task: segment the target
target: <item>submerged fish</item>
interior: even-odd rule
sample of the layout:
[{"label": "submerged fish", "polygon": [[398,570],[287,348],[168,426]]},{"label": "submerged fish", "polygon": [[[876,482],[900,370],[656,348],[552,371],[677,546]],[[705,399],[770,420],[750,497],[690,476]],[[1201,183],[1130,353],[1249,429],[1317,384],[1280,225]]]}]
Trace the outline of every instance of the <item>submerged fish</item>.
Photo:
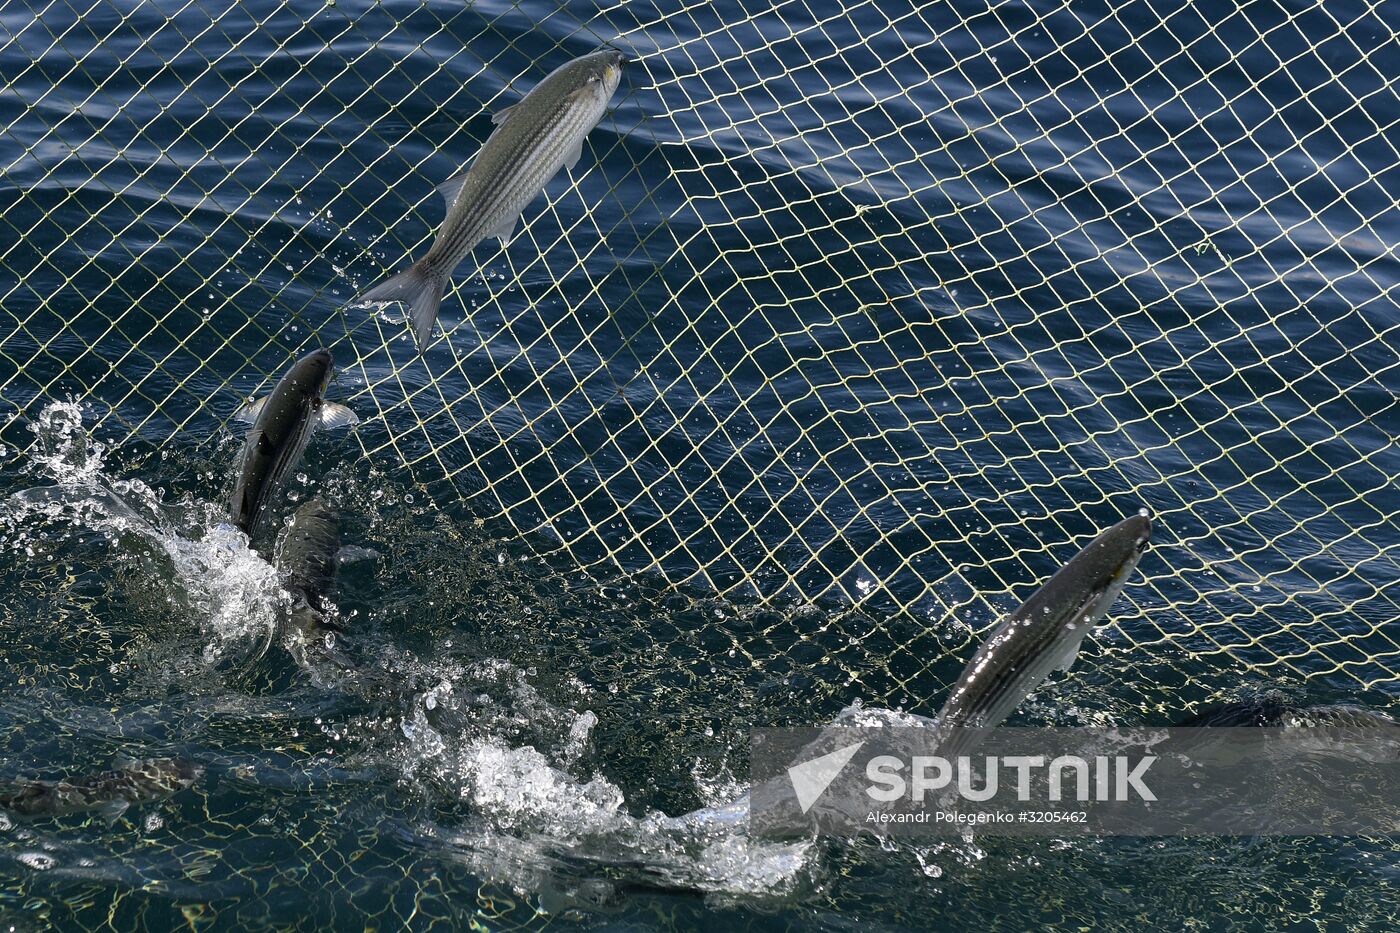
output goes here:
[{"label": "submerged fish", "polygon": [[148,759],[119,763],[114,769],[69,781],[35,781],[12,785],[0,790],[0,807],[24,817],[60,816],[79,812],[100,811],[112,823],[131,806],[162,799],[192,785],[203,773],[202,767],[182,759]]},{"label": "submerged fish", "polygon": [[[1056,669],[1067,670],[1076,659],[1084,638],[1117,598],[1149,543],[1152,523],[1144,516],[1134,516],[1101,533],[1004,620],[969,661],[936,718],[931,721],[910,716],[910,724],[931,726],[939,755],[946,758],[969,754],[977,746],[981,732],[996,727]],[[724,806],[704,809],[676,818],[678,823],[689,826],[737,823],[748,819],[750,794]],[[843,742],[840,732],[824,732],[805,749],[802,757],[808,761]],[[797,806],[780,782],[766,799]],[[786,783],[786,777],[771,779]]]},{"label": "submerged fish", "polygon": [[580,158],[583,139],[600,121],[618,85],[624,56],[616,51],[606,50],[571,60],[549,74],[518,102],[494,114],[495,128],[467,170],[438,187],[447,202],[447,214],[435,242],[423,259],[360,296],[358,303],[407,302],[419,351],[425,349],[451,274],[479,243],[491,235],[507,242],[522,211],[563,167],[572,168]]},{"label": "submerged fish", "polygon": [[1276,701],[1261,700],[1250,702],[1230,702],[1207,708],[1178,724],[1183,727],[1280,727],[1284,728],[1315,727],[1381,729],[1400,728],[1400,723],[1383,713],[1349,705],[1296,706]]},{"label": "submerged fish", "polygon": [[340,544],[340,521],[336,512],[321,498],[311,498],[295,512],[278,547],[276,563],[283,577],[283,587],[294,597],[294,605],[290,615],[291,624],[309,638],[318,638],[328,631],[343,631],[327,618],[329,609],[326,599],[335,582]]},{"label": "submerged fish", "polygon": [[268,395],[245,406],[235,417],[252,423],[241,456],[241,464],[230,507],[230,521],[251,537],[255,534],[265,506],[299,461],[312,432],[317,428],[331,428],[353,425],[359,420],[349,408],[323,400],[323,396],[335,369],[330,352],[321,348],[297,360]]}]

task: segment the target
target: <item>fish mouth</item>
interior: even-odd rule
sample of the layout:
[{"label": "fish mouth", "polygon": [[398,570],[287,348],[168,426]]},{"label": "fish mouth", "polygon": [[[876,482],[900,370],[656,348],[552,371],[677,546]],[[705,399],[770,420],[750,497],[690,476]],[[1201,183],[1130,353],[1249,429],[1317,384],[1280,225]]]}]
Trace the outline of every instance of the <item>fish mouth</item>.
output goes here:
[{"label": "fish mouth", "polygon": [[608,50],[602,77],[608,85],[615,88],[621,80],[621,66],[628,61],[625,54],[616,50]]}]

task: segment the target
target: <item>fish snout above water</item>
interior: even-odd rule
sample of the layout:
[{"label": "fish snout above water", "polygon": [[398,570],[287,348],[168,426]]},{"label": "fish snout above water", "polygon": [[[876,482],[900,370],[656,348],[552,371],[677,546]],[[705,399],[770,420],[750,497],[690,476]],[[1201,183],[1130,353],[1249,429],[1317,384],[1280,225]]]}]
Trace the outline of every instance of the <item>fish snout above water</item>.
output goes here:
[{"label": "fish snout above water", "polygon": [[341,525],[338,513],[320,497],[312,497],[295,512],[277,548],[276,563],[282,575],[284,587],[296,602],[289,618],[294,627],[309,635],[339,629],[325,617],[328,610],[327,598],[335,583],[341,539]]},{"label": "fish snout above water", "polygon": [[944,727],[991,728],[999,724],[1056,669],[1067,670],[1074,663],[1087,633],[1103,617],[1126,584],[1150,541],[1151,521],[1141,514],[1119,522],[1089,543],[1022,604],[982,644],[957,681],[937,718]]},{"label": "fish snout above water", "polygon": [[345,427],[357,423],[358,419],[346,406],[326,401],[323,396],[334,374],[334,362],[329,350],[319,349],[300,358],[289,368],[269,394],[246,405],[235,417],[251,423],[239,460],[239,471],[230,505],[230,522],[251,537],[255,535],[267,504],[300,460],[311,435],[317,428]]}]

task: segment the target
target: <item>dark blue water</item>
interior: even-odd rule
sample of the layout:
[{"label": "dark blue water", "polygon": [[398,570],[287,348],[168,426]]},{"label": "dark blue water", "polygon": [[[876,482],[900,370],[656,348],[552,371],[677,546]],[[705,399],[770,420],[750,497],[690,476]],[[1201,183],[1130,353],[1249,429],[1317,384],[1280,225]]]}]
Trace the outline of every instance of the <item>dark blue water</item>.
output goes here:
[{"label": "dark blue water", "polygon": [[[1156,547],[1073,673],[1044,687],[1019,714],[1026,722],[1170,722],[1211,698],[1280,694],[1294,701],[1396,705],[1396,528],[1400,151],[1395,3],[738,3],[212,3],[197,1],[0,6],[0,386],[5,538],[0,779],[105,769],[115,756],[186,755],[207,769],[196,788],[107,824],[81,815],[0,829],[0,918],[20,928],[512,927],[1138,927],[1384,925],[1397,894],[1394,845],[1381,840],[977,841],[920,847],[824,840],[793,847],[682,835],[661,817],[727,799],[742,787],[753,724],[825,721],[854,704],[932,714],[979,632],[1072,554],[1082,537],[1144,507],[1154,515]],[[289,495],[332,495],[356,548],[336,593],[361,686],[297,668],[280,642],[275,572],[216,530],[239,437],[230,415],[300,353],[319,344],[334,350],[341,374],[331,393],[363,419],[351,437],[318,439]],[[440,335],[420,359],[402,322],[348,301],[429,244],[443,213],[435,186],[462,169],[504,107],[556,65],[610,43],[635,59],[576,171],[550,184],[507,247],[481,246],[444,302]]]}]

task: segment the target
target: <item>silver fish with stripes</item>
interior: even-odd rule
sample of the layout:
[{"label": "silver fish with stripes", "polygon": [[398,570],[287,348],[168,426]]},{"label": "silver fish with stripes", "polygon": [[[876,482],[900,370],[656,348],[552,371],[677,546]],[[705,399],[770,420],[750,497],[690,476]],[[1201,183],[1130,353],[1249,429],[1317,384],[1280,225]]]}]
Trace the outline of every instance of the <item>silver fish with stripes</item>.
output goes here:
[{"label": "silver fish with stripes", "polygon": [[230,504],[230,522],[251,538],[256,534],[265,508],[300,460],[313,431],[319,428],[347,427],[358,423],[358,417],[345,406],[325,400],[324,394],[334,373],[334,362],[329,350],[318,349],[297,360],[279,381],[270,394],[247,404],[236,413],[236,419],[251,423],[240,457],[240,467]]},{"label": "silver fish with stripes", "polygon": [[[1107,612],[1131,576],[1150,540],[1151,522],[1139,514],[1122,521],[1100,534],[1059,570],[998,626],[971,658],[934,720],[905,715],[905,722],[934,730],[927,745],[947,759],[969,754],[985,736],[985,732],[999,725],[1057,669],[1067,670],[1077,658],[1085,637]],[[746,794],[726,805],[698,810],[672,819],[675,825],[686,828],[741,825],[749,819],[750,795]],[[825,730],[803,751],[802,759],[811,760],[843,742],[841,729]],[[797,801],[780,791],[763,796],[797,808]]]},{"label": "silver fish with stripes", "polygon": [[53,817],[92,811],[100,812],[110,825],[122,816],[130,806],[163,799],[193,785],[204,773],[203,767],[181,758],[157,758],[142,760],[118,759],[112,770],[61,781],[35,781],[12,783],[0,789],[0,808],[23,817]]},{"label": "silver fish with stripes", "polygon": [[949,758],[968,753],[979,732],[999,725],[1056,670],[1068,670],[1077,658],[1087,633],[1101,620],[1121,592],[1150,542],[1151,521],[1139,514],[1122,521],[1100,534],[1006,618],[978,649],[961,674],[935,720],[935,728],[958,737],[939,743],[940,755]]},{"label": "silver fish with stripes", "polygon": [[495,128],[467,170],[438,187],[448,205],[445,220],[429,253],[408,268],[359,296],[357,304],[404,302],[408,305],[419,352],[425,349],[451,274],[483,240],[495,235],[503,244],[511,238],[522,211],[563,167],[572,169],[580,159],[584,137],[600,122],[619,83],[624,55],[612,50],[603,50],[568,61],[544,78],[518,102],[494,114]]}]

